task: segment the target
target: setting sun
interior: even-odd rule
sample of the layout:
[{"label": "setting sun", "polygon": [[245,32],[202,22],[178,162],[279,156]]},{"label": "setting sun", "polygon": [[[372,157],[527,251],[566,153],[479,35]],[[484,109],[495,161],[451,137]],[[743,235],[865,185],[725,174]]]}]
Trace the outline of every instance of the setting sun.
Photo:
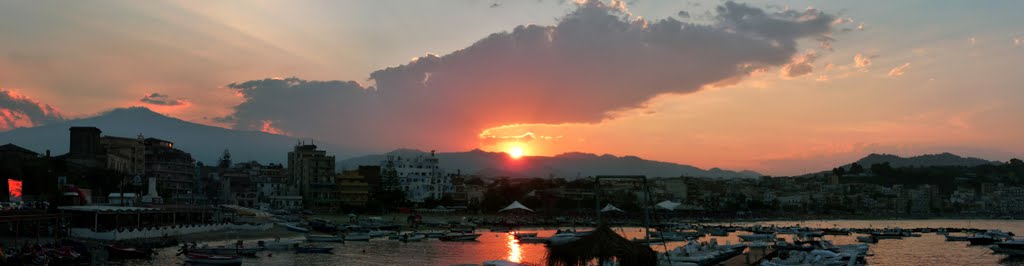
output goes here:
[{"label": "setting sun", "polygon": [[506,152],[510,155],[509,156],[515,159],[518,159],[524,156],[524,151],[521,147],[517,146],[513,147],[512,147]]}]

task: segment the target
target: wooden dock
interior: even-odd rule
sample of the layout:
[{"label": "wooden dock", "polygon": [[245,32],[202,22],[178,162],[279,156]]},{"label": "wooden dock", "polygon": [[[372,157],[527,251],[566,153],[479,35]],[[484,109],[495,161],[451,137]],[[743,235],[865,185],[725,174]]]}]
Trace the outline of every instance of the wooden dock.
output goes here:
[{"label": "wooden dock", "polygon": [[767,257],[773,256],[776,250],[772,248],[749,248],[751,249],[747,252],[739,255],[718,264],[718,265],[731,266],[743,266],[758,265],[761,261]]}]

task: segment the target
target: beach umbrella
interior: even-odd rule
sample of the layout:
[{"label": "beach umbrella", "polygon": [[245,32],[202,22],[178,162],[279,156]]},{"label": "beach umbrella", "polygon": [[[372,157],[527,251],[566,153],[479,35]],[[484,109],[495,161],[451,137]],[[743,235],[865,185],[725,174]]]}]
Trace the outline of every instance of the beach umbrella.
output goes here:
[{"label": "beach umbrella", "polygon": [[533,210],[529,208],[528,208],[517,201],[514,201],[513,203],[508,206],[504,208],[499,210],[499,212],[503,212],[508,211],[520,209],[518,210],[524,210],[528,211],[533,212]]},{"label": "beach umbrella", "polygon": [[577,240],[562,244],[552,245],[547,246],[546,264],[554,266],[579,266],[588,265],[596,259],[601,266],[606,262],[616,261],[621,266],[658,265],[657,253],[647,245],[632,242],[616,233],[606,225],[602,224],[588,234],[581,237]]},{"label": "beach umbrella", "polygon": [[656,203],[656,207],[668,210],[674,210],[682,203],[678,203],[666,200],[657,204]]},{"label": "beach umbrella", "polygon": [[600,211],[603,212],[613,212],[611,211],[625,212],[609,203]]}]

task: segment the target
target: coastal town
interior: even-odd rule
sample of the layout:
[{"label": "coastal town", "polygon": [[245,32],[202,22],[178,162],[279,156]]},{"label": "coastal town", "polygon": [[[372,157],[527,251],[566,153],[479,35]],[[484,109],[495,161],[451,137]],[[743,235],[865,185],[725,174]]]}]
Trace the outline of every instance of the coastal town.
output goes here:
[{"label": "coastal town", "polygon": [[[854,163],[823,172],[792,177],[726,178],[674,176],[511,177],[465,174],[459,169],[445,169],[435,152],[401,156],[389,153],[377,164],[342,169],[334,156],[314,144],[300,141],[278,162],[235,162],[227,149],[216,162],[203,163],[175,146],[173,140],[105,135],[97,127],[70,127],[68,154],[38,153],[12,144],[0,145],[0,160],[10,193],[0,212],[0,219],[9,225],[2,233],[5,247],[50,241],[50,247],[60,244],[66,254],[43,256],[23,250],[42,248],[26,246],[13,256],[69,262],[80,258],[67,254],[77,245],[83,254],[104,244],[105,255],[89,258],[90,262],[122,258],[150,258],[153,249],[175,245],[203,233],[219,241],[232,238],[216,232],[251,232],[253,237],[305,234],[308,241],[359,241],[382,237],[405,241],[438,238],[444,241],[477,241],[479,229],[514,233],[517,243],[559,243],[559,231],[552,237],[537,237],[537,233],[520,233],[512,228],[598,226],[602,224],[660,229],[633,239],[647,244],[693,240],[708,235],[730,236],[770,242],[776,233],[793,233],[798,244],[824,230],[845,234],[860,233],[859,242],[875,243],[890,233],[902,237],[923,232],[961,232],[989,236],[994,242],[1010,240],[1013,236],[981,229],[959,227],[898,229],[892,232],[866,228],[750,227],[712,225],[708,224],[776,220],[867,219],[954,217],[998,219],[1013,219],[1024,213],[1024,189],[1020,181],[1024,165],[1019,159],[970,167],[893,167],[887,162],[864,166]],[[241,261],[232,255],[254,255],[267,247],[239,250],[242,246],[219,248],[184,244],[179,252],[221,254],[223,258],[191,256],[193,262]],[[681,248],[706,251],[704,260],[721,262],[744,252],[739,246],[725,246],[711,250],[696,242]],[[830,246],[820,248],[836,251],[835,261],[863,263],[868,247],[858,244],[838,249]],[[780,246],[758,243],[773,250],[750,251],[756,262],[768,260]],[[299,241],[268,240],[260,244],[297,248]],[[308,253],[326,252],[332,248],[309,246],[298,249]],[[666,251],[666,256],[689,262],[695,258]],[[753,236],[736,234],[737,230],[753,232]],[[131,251],[145,248],[146,255]]]}]

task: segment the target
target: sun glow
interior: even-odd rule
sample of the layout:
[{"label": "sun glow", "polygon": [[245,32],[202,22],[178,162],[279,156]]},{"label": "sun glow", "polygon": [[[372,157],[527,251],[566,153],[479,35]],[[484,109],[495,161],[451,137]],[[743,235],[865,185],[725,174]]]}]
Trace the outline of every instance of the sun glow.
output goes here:
[{"label": "sun glow", "polygon": [[519,159],[525,155],[524,149],[522,147],[518,146],[514,146],[510,148],[509,148],[507,152],[507,154],[514,159]]},{"label": "sun glow", "polygon": [[523,253],[518,241],[512,234],[507,234],[507,240],[506,245],[509,249],[507,260],[512,262],[519,263],[523,260]]}]

